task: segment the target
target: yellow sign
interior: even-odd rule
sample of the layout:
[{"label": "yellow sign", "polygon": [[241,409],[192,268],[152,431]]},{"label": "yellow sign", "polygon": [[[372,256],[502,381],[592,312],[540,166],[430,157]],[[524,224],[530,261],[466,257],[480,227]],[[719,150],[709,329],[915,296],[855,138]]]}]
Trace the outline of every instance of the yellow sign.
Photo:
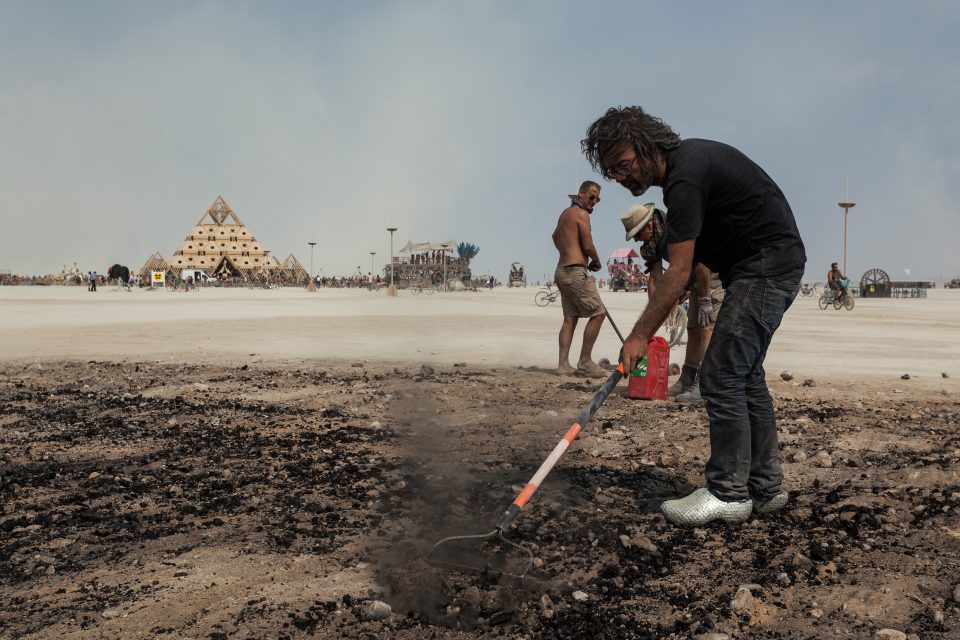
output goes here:
[{"label": "yellow sign", "polygon": [[165,286],[165,272],[161,271],[152,271],[151,274],[152,285],[161,285]]}]

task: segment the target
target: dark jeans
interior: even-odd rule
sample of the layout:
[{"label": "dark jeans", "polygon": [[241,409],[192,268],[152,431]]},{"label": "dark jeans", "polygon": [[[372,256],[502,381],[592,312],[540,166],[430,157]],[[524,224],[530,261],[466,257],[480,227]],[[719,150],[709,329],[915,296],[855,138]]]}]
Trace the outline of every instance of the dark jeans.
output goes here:
[{"label": "dark jeans", "polygon": [[711,455],[706,467],[707,488],[718,498],[728,501],[744,500],[752,495],[761,500],[777,495],[781,488],[783,475],[779,460],[778,440],[773,405],[765,380],[763,364],[768,346],[785,313],[798,293],[801,274],[778,278],[757,278],[736,280],[729,285],[700,370],[700,389],[705,402],[710,424]]}]

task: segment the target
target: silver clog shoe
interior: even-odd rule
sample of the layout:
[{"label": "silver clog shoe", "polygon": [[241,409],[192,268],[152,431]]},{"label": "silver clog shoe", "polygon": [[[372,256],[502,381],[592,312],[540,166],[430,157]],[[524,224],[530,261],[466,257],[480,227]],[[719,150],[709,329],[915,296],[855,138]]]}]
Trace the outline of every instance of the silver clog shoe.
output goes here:
[{"label": "silver clog shoe", "polygon": [[753,505],[753,510],[760,515],[769,515],[782,509],[787,505],[789,498],[789,494],[786,490],[782,490],[777,494],[763,502],[755,498],[751,498]]},{"label": "silver clog shoe", "polygon": [[717,498],[706,488],[701,488],[682,499],[665,501],[661,506],[661,510],[667,519],[676,524],[692,526],[702,525],[720,518],[729,523],[736,523],[746,521],[749,517],[753,509],[753,501],[749,500],[733,502],[725,502]]}]

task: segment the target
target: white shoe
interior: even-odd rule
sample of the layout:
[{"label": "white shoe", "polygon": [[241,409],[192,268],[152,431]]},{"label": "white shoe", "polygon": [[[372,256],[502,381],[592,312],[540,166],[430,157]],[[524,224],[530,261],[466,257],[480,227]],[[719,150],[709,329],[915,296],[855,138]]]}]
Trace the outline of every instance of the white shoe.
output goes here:
[{"label": "white shoe", "polygon": [[725,502],[716,497],[706,488],[700,488],[684,498],[664,502],[661,506],[661,510],[666,518],[675,524],[695,526],[702,525],[720,518],[729,523],[736,523],[746,521],[749,517],[753,509],[753,503],[750,499],[734,502]]}]

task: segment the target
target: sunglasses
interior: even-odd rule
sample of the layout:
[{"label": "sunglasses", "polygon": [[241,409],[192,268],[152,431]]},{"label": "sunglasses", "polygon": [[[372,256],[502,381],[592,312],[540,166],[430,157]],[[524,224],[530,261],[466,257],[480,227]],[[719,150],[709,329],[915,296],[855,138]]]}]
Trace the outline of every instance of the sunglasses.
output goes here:
[{"label": "sunglasses", "polygon": [[601,199],[601,198],[595,195],[589,195],[587,199],[589,203],[594,204],[594,203],[598,203]]}]

